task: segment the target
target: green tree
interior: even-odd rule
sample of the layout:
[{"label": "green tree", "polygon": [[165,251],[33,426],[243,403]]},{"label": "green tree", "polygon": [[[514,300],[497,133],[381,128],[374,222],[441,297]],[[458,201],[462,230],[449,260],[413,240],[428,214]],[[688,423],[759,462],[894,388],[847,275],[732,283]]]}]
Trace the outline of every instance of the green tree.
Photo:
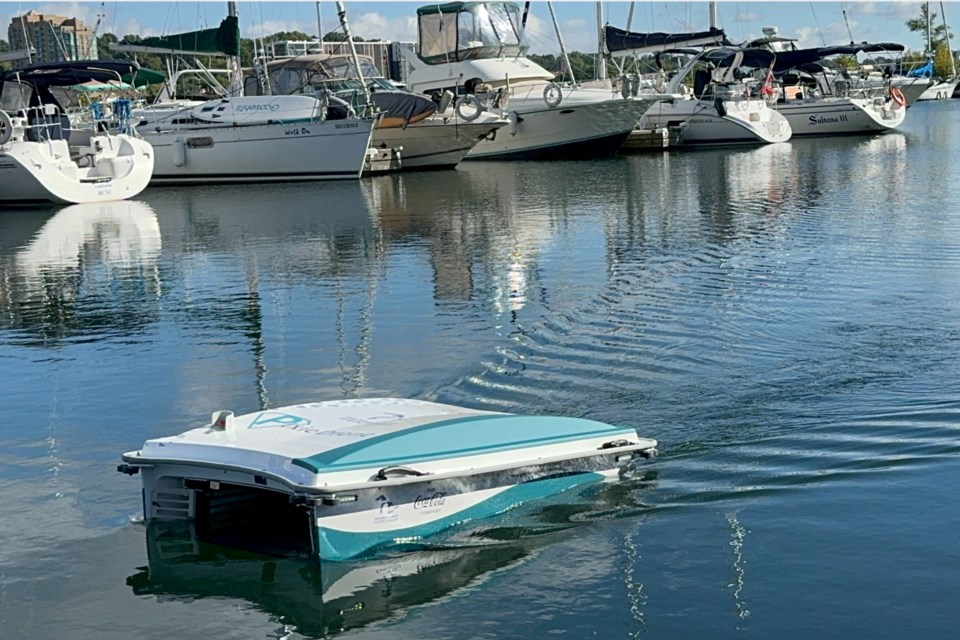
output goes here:
[{"label": "green tree", "polygon": [[289,31],[291,32],[282,31],[263,38],[264,42],[285,41],[307,41],[314,40],[314,37],[299,31]]},{"label": "green tree", "polygon": [[5,40],[1,39],[0,40],[0,53],[8,52],[10,49],[9,45]]},{"label": "green tree", "polygon": [[920,16],[906,21],[906,25],[909,31],[922,33],[924,46],[926,47],[928,26],[929,24],[930,38],[930,47],[932,51],[936,50],[939,44],[944,43],[947,39],[947,28],[941,23],[937,23],[938,14],[931,12],[929,2],[921,4],[921,9]]},{"label": "green tree", "polygon": [[941,78],[946,78],[952,75],[951,55],[950,51],[945,41],[937,44],[934,59],[934,74]]}]

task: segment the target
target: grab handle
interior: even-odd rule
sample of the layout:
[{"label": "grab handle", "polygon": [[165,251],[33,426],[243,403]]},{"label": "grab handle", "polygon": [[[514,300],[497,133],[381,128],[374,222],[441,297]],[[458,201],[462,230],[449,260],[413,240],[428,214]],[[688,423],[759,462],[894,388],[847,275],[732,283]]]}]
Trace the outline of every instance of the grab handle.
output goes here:
[{"label": "grab handle", "polygon": [[391,466],[380,469],[373,479],[379,482],[390,478],[419,476],[428,475],[427,473],[403,466]]}]

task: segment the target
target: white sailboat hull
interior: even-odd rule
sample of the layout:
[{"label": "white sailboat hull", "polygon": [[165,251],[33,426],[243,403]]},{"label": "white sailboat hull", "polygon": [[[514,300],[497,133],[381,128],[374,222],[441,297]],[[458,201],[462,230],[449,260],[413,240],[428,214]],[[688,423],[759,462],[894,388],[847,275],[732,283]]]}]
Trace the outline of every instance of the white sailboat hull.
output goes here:
[{"label": "white sailboat hull", "polygon": [[786,117],[791,126],[794,136],[819,136],[881,133],[899,127],[905,119],[906,108],[896,106],[890,99],[880,105],[871,100],[846,98],[790,101],[777,105],[777,109]]},{"label": "white sailboat hull", "polygon": [[959,81],[955,79],[950,80],[933,84],[922,92],[916,99],[920,101],[951,99]]},{"label": "white sailboat hull", "polygon": [[158,184],[302,181],[308,180],[356,179],[360,176],[373,129],[374,120],[351,119],[287,124],[265,124],[156,131],[142,130],[142,136],[155,147],[156,159],[152,182]]},{"label": "white sailboat hull", "polygon": [[31,141],[12,141],[0,147],[0,202],[9,203],[49,202],[83,204],[126,199],[138,194],[148,185],[154,165],[154,153],[149,144],[139,138],[117,134],[91,137],[89,150],[100,149],[97,153],[83,157],[79,164],[71,158],[71,150],[67,140]]},{"label": "white sailboat hull", "polygon": [[724,101],[726,113],[721,116],[712,102],[693,100],[662,101],[652,106],[644,115],[641,129],[655,129],[681,127],[680,143],[684,145],[727,145],[776,143],[789,140],[792,134],[790,125],[786,118],[775,110],[768,107],[764,100],[736,100]]}]

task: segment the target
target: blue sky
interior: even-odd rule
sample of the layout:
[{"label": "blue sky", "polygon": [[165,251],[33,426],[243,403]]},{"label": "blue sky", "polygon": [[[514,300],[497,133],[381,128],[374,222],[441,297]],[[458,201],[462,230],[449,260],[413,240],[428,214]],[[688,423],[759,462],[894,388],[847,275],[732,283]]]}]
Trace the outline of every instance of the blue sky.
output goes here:
[{"label": "blue sky", "polygon": [[[909,33],[903,23],[909,18],[919,15],[920,2],[881,1],[817,2],[753,2],[722,0],[718,3],[720,24],[733,42],[761,36],[763,26],[778,26],[782,35],[798,38],[802,47],[850,41],[843,14],[844,8],[854,40],[893,41],[918,49],[923,45],[920,34]],[[30,2],[20,0],[0,3],[0,19],[6,28],[12,17],[28,10],[78,17],[93,26],[101,13],[99,33],[158,35],[217,25],[226,13],[226,2],[141,2],[121,0],[102,2]],[[401,2],[347,1],[348,20],[355,36],[394,40],[414,40],[416,36],[415,9],[427,2]],[[315,2],[240,2],[238,8],[243,36],[268,35],[280,30],[300,30],[312,35],[317,33],[317,6]],[[705,28],[708,24],[707,2],[636,2],[633,25],[635,31],[682,31]],[[592,51],[596,49],[596,2],[560,1],[554,4],[565,43],[570,50]],[[533,2],[527,31],[534,53],[559,52],[546,2]],[[604,20],[617,26],[625,27],[630,2],[604,2],[603,7]],[[333,1],[319,3],[325,32],[336,27],[336,13]],[[960,2],[946,3],[947,18],[960,21]]]}]

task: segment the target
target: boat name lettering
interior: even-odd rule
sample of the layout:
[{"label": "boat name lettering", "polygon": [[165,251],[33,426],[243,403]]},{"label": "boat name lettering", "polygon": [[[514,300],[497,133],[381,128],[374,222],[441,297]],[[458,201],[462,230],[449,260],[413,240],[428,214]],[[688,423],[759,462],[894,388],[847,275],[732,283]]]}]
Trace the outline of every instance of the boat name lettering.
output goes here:
[{"label": "boat name lettering", "polygon": [[336,124],[335,127],[337,129],[358,128],[359,127],[359,123],[353,122],[355,123],[350,123]]},{"label": "boat name lettering", "polygon": [[279,110],[280,105],[275,103],[267,104],[260,103],[262,104],[242,105],[237,106],[236,110],[237,112],[252,111],[268,111],[273,112]]},{"label": "boat name lettering", "polygon": [[299,135],[309,135],[310,131],[306,127],[302,127],[298,128],[294,127],[296,128],[288,129],[284,130],[284,134],[288,136]]},{"label": "boat name lettering", "polygon": [[418,495],[414,501],[413,507],[418,510],[434,508],[444,506],[446,493],[437,491],[431,492],[429,489],[426,495]]},{"label": "boat name lettering", "polygon": [[848,121],[847,116],[842,114],[835,117],[828,117],[812,115],[808,117],[809,125],[826,124],[846,122]]}]

